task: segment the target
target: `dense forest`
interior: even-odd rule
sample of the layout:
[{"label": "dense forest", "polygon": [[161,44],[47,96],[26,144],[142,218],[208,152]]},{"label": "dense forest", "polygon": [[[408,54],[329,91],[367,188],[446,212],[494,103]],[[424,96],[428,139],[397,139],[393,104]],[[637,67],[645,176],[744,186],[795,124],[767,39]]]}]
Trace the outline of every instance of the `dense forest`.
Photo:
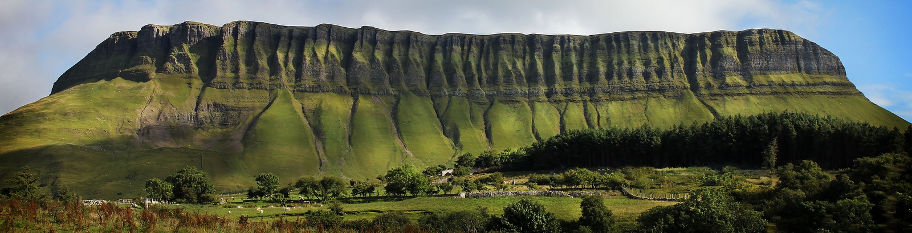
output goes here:
[{"label": "dense forest", "polygon": [[492,165],[504,165],[509,170],[541,170],[577,167],[605,167],[640,166],[670,167],[734,165],[747,168],[772,167],[778,162],[782,164],[807,160],[817,161],[823,168],[839,168],[848,167],[854,159],[891,152],[908,151],[912,143],[912,126],[906,129],[879,127],[864,123],[845,121],[835,118],[796,113],[770,113],[752,116],[736,116],[718,119],[707,123],[675,127],[665,130],[648,127],[629,129],[609,129],[573,131],[561,134],[517,151],[506,152],[496,155]]}]

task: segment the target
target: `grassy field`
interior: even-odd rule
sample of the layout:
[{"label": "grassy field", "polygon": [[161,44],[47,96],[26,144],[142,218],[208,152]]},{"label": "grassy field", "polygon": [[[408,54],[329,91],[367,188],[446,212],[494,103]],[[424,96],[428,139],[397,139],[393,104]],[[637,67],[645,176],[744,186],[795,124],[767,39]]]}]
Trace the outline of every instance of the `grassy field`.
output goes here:
[{"label": "grassy field", "polygon": [[[362,219],[370,219],[384,212],[395,211],[401,211],[413,220],[417,220],[421,213],[428,212],[436,212],[470,210],[475,210],[480,207],[487,209],[488,213],[498,215],[502,214],[503,208],[509,204],[524,198],[536,201],[544,205],[549,212],[554,213],[557,218],[564,220],[577,220],[581,214],[579,205],[581,198],[557,197],[498,197],[476,198],[432,197],[416,197],[414,198],[391,199],[367,202],[360,202],[362,199],[351,199],[351,203],[343,202],[343,209],[347,214],[343,217],[347,220]],[[289,208],[283,207],[271,207],[266,203],[258,203],[264,213],[259,213],[256,207],[244,208],[236,208],[245,205],[235,201],[225,206],[231,207],[209,205],[178,205],[173,207],[183,208],[188,211],[206,213],[235,218],[245,215],[255,220],[269,220],[281,217],[288,218],[298,216],[309,210],[327,209],[327,207],[315,204]],[[672,205],[677,202],[651,201],[630,199],[622,196],[616,192],[612,192],[612,196],[605,198],[605,204],[621,222],[632,223],[639,214],[653,207]]]}]

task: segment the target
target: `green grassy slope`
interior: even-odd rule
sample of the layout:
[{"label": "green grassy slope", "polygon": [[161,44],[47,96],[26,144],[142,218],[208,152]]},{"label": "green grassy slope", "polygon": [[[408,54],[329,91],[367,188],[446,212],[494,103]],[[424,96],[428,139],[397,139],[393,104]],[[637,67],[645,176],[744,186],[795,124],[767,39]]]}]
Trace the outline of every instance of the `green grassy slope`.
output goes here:
[{"label": "green grassy slope", "polygon": [[430,166],[447,162],[455,153],[454,147],[452,141],[445,137],[430,98],[423,98],[409,94],[405,94],[400,97],[395,114],[396,114],[399,132],[405,145],[423,165]]},{"label": "green grassy slope", "polygon": [[489,144],[485,135],[485,131],[483,119],[483,115],[486,108],[484,105],[472,103],[464,97],[448,97],[446,106],[442,113],[442,123],[453,139],[455,145],[463,152],[476,153],[481,153],[489,148]]},{"label": "green grassy slope", "polygon": [[530,107],[525,102],[508,102],[500,100],[495,100],[487,113],[486,119],[486,123],[490,130],[489,134],[495,151],[498,151],[532,144],[535,140],[531,127],[532,115]]},{"label": "green grassy slope", "polygon": [[303,108],[315,134],[319,139],[320,146],[315,149],[323,151],[323,160],[324,166],[322,171],[335,174],[345,174],[346,168],[357,169],[352,167],[346,166],[346,158],[351,152],[351,148],[349,142],[349,132],[353,100],[350,96],[328,93],[298,93],[297,98],[302,104]]},{"label": "green grassy slope", "polygon": [[154,86],[118,79],[108,81],[101,81],[72,88],[24,106],[3,116],[0,121],[0,153],[47,145],[62,144],[68,144],[87,145],[99,143],[123,143],[123,141],[114,142],[110,140],[133,136],[138,126],[138,119],[143,107],[150,102],[149,97],[153,92]]},{"label": "green grassy slope", "polygon": [[351,122],[351,132],[349,136],[351,140],[352,153],[345,158],[345,174],[354,177],[372,177],[385,172],[389,169],[403,164],[408,159],[414,159],[415,155],[410,152],[404,150],[400,136],[396,130],[394,122],[391,115],[394,99],[390,97],[383,97],[362,95],[358,97]]},{"label": "green grassy slope", "polygon": [[320,168],[320,159],[317,152],[313,132],[303,114],[299,103],[291,97],[291,93],[286,90],[280,90],[272,103],[257,119],[248,130],[244,138],[244,163],[249,170],[257,172],[271,172],[281,177],[285,178],[284,182],[292,182],[295,178],[305,175],[314,175],[318,173]]},{"label": "green grassy slope", "polygon": [[535,131],[540,139],[546,139],[560,133],[560,114],[556,108],[551,103],[547,102],[532,101],[531,104],[533,112],[533,122]]},{"label": "green grassy slope", "polygon": [[854,121],[866,122],[877,125],[904,129],[909,123],[892,113],[872,103],[864,97],[859,95],[853,96],[784,94],[771,96],[727,96],[708,98],[704,99],[710,106],[718,111],[720,115],[726,116],[733,115],[750,115],[767,112],[778,112],[787,111],[834,116]]},{"label": "green grassy slope", "polygon": [[[200,83],[179,77],[164,77],[148,82],[136,82],[117,79],[80,85],[25,106],[4,116],[0,124],[0,176],[5,176],[26,164],[40,172],[45,184],[64,184],[83,194],[111,198],[130,195],[141,195],[142,182],[151,177],[162,177],[185,166],[200,166],[212,176],[219,191],[239,191],[253,185],[252,177],[259,172],[269,171],[279,174],[284,183],[305,175],[334,174],[356,179],[374,177],[392,167],[407,163],[423,166],[449,162],[454,154],[516,148],[558,134],[562,118],[567,129],[594,127],[637,127],[644,124],[662,127],[712,120],[713,111],[722,116],[787,111],[823,114],[880,125],[902,127],[909,123],[858,95],[816,95],[810,94],[756,95],[697,97],[688,92],[665,96],[653,95],[645,98],[591,102],[555,102],[496,99],[490,103],[469,101],[466,97],[428,97],[412,95],[390,96],[357,95],[357,101],[348,94],[291,92],[284,90],[206,89],[198,99]],[[207,124],[196,129],[178,125],[162,125],[151,130],[143,127],[160,119],[181,119],[196,104],[201,105],[200,120]],[[249,110],[249,114],[216,111],[220,105]],[[219,126],[217,119],[238,121],[240,126]],[[154,136],[139,140],[138,133],[150,134]]]}]

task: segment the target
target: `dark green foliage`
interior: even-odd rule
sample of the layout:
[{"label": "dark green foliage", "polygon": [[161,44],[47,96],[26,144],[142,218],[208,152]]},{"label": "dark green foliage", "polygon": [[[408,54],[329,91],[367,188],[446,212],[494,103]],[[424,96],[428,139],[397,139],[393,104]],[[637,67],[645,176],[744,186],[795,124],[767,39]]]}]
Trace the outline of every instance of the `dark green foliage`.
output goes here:
[{"label": "dark green foliage", "polygon": [[533,174],[528,177],[528,182],[533,183],[540,185],[552,185],[560,182],[560,178],[553,175],[537,174]]},{"label": "dark green foliage", "polygon": [[316,210],[318,211],[308,210],[304,215],[307,222],[316,226],[326,228],[332,228],[341,224],[343,220],[342,216],[334,212],[325,210]]},{"label": "dark green foliage", "polygon": [[437,185],[437,189],[444,193],[445,194],[449,194],[453,190],[455,186],[452,184],[448,182],[444,183],[442,183]]},{"label": "dark green foliage", "polygon": [[743,232],[762,232],[766,230],[766,222],[758,212],[745,207],[736,202],[726,192],[716,189],[701,189],[682,203],[671,206],[653,208],[645,212],[637,219],[641,232]]},{"label": "dark green foliage", "polygon": [[471,175],[474,171],[471,167],[459,166],[454,169],[453,175],[456,176],[462,176]]},{"label": "dark green foliage", "polygon": [[276,194],[279,190],[279,178],[275,174],[269,173],[262,173],[256,176],[255,180],[257,184],[257,191],[261,196],[266,197],[270,197]]},{"label": "dark green foliage", "polygon": [[456,165],[456,167],[466,167],[470,168],[474,167],[475,163],[476,157],[470,153],[465,153],[457,158]]},{"label": "dark green foliage", "polygon": [[194,167],[189,167],[189,166],[168,177],[165,180],[173,186],[173,199],[178,202],[197,203],[208,203],[214,201],[214,197],[212,195],[215,191],[211,182],[206,173],[203,172]]},{"label": "dark green foliage", "polygon": [[912,125],[911,125],[907,127],[904,133],[904,151],[908,154],[912,154]]},{"label": "dark green foliage", "polygon": [[497,172],[489,175],[485,177],[480,179],[479,181],[483,183],[488,184],[494,185],[501,184],[504,182],[504,177],[502,173]]},{"label": "dark green foliage", "polygon": [[173,186],[172,184],[158,178],[152,178],[147,180],[145,184],[145,191],[150,198],[162,200],[171,200],[173,197]]},{"label": "dark green foliage", "polygon": [[376,192],[376,188],[380,185],[376,183],[368,180],[364,181],[352,181],[352,189],[351,191],[353,196],[369,196]]},{"label": "dark green foliage", "polygon": [[747,167],[758,167],[810,159],[817,161],[825,168],[847,167],[856,158],[901,150],[903,142],[901,132],[883,127],[876,127],[866,123],[848,122],[833,118],[805,114],[791,113],[773,114],[769,113],[747,117],[739,116],[729,117],[698,125],[680,126],[667,130],[644,127],[633,129],[621,129],[613,128],[597,130],[570,131],[536,143],[522,151],[521,156],[510,155],[503,158],[509,169],[526,170],[556,169],[565,167],[622,166],[649,166],[668,167],[736,164]]},{"label": "dark green foliage", "polygon": [[24,167],[7,180],[6,187],[2,189],[2,194],[12,199],[29,200],[40,200],[45,198],[46,196],[41,190],[39,177],[33,173],[29,167]]},{"label": "dark green foliage", "polygon": [[505,207],[503,216],[500,222],[504,230],[529,233],[560,232],[560,227],[559,223],[554,217],[552,213],[546,211],[543,205],[527,199],[523,199]]},{"label": "dark green foliage", "polygon": [[430,183],[427,177],[426,177],[421,173],[417,171],[412,165],[408,165],[389,170],[385,176],[387,184],[385,187],[386,192],[393,195],[404,195],[406,194],[417,195],[425,193],[430,187]]},{"label": "dark green foliage", "polygon": [[333,201],[329,202],[329,210],[338,215],[344,215],[344,210],[341,202],[337,201]]},{"label": "dark green foliage", "polygon": [[319,180],[313,177],[303,177],[296,181],[294,185],[295,188],[299,189],[299,194],[300,194],[306,197],[312,197],[317,196],[318,192],[317,192],[320,188]]},{"label": "dark green foliage", "polygon": [[467,178],[459,178],[453,180],[452,183],[457,186],[461,187],[462,191],[465,192],[469,192],[481,190],[483,186],[480,182]]},{"label": "dark green foliage", "polygon": [[68,203],[73,201],[77,199],[77,195],[71,191],[71,190],[68,186],[62,185],[56,185],[52,186],[52,196],[53,200]]},{"label": "dark green foliage", "polygon": [[775,168],[776,164],[776,159],[778,152],[778,138],[773,138],[765,149],[762,154],[763,158],[762,163],[762,167],[766,169],[771,169]]},{"label": "dark green foliage", "polygon": [[397,231],[402,228],[411,224],[411,221],[401,212],[386,212],[378,216],[373,219],[372,223],[379,228],[389,232],[393,232]]},{"label": "dark green foliage", "polygon": [[582,215],[579,220],[578,224],[587,228],[593,232],[608,232],[612,230],[615,221],[612,213],[605,205],[601,196],[593,196],[584,197],[580,205],[582,211]]},{"label": "dark green foliage", "polygon": [[871,213],[873,205],[855,182],[845,175],[833,176],[825,172],[815,163],[811,161],[802,161],[799,165],[787,164],[776,169],[780,179],[772,193],[771,198],[766,205],[766,213],[772,221],[776,223],[777,229],[790,232],[816,232],[820,231],[837,232],[870,232],[873,226],[873,221]]},{"label": "dark green foliage", "polygon": [[324,201],[342,196],[346,192],[347,183],[340,178],[332,176],[326,176],[319,181],[319,187],[316,191],[316,194]]},{"label": "dark green foliage", "polygon": [[427,176],[431,177],[432,176],[438,176],[440,175],[442,171],[446,170],[446,166],[444,165],[440,165],[436,166],[430,166],[426,168],[423,172],[424,175]]},{"label": "dark green foliage", "polygon": [[863,191],[868,200],[874,204],[871,214],[875,223],[879,225],[886,224],[886,228],[899,232],[905,232],[899,229],[910,228],[909,221],[901,221],[910,217],[908,207],[902,208],[903,197],[912,193],[912,158],[905,154],[891,153],[873,157],[861,158],[856,160],[852,169],[848,173],[852,180],[863,187]]},{"label": "dark green foliage", "polygon": [[482,208],[476,211],[460,211],[441,213],[430,212],[422,215],[419,219],[419,224],[422,229],[434,232],[459,233],[460,232],[470,233],[485,232],[486,226],[491,218]]},{"label": "dark green foliage", "polygon": [[485,151],[476,158],[473,166],[479,168],[485,168],[496,167],[501,165],[503,156],[498,154],[496,154],[491,151]]},{"label": "dark green foliage", "polygon": [[895,222],[891,223],[895,226],[890,227],[897,232],[912,232],[912,196],[907,194],[901,193],[897,195],[897,200],[893,207],[895,211]]}]

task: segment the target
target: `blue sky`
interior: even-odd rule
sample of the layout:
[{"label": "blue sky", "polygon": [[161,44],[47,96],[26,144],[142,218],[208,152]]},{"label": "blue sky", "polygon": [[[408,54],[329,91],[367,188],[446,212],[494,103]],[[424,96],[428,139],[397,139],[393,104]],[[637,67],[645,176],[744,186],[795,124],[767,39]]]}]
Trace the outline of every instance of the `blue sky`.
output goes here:
[{"label": "blue sky", "polygon": [[325,23],[354,27],[368,25],[391,30],[410,30],[433,34],[452,32],[489,34],[503,32],[562,34],[591,34],[635,30],[661,30],[687,33],[720,30],[739,30],[749,28],[773,28],[790,30],[821,45],[840,57],[846,68],[849,78],[869,99],[908,120],[912,120],[912,16],[912,1],[746,0],[655,0],[651,1],[573,0],[554,1],[550,0],[468,0],[464,1],[408,0],[379,1],[373,0],[308,0],[302,1],[280,0],[244,1],[214,0],[188,1],[171,0],[157,1],[129,0],[112,1],[92,0],[55,1],[49,0],[2,0],[0,4],[0,81],[0,113],[6,113],[26,104],[47,96],[55,79],[113,32],[138,29],[145,24],[174,24],[189,20],[218,25],[237,20],[254,20],[279,24],[309,26]]}]

